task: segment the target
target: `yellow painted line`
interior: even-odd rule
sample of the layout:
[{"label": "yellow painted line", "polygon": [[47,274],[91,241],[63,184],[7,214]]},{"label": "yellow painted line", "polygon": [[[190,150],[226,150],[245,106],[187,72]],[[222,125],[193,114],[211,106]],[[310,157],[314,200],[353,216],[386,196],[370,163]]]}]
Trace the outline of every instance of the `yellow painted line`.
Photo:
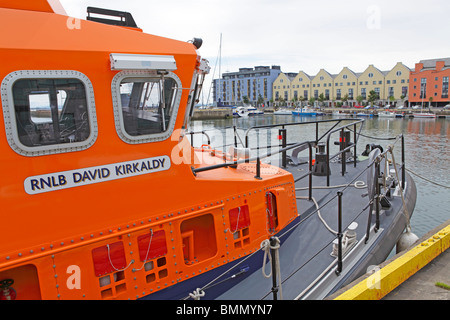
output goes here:
[{"label": "yellow painted line", "polygon": [[340,295],[335,298],[335,300],[379,300],[396,288],[403,282],[422,268],[443,252],[450,247],[450,224],[449,224],[431,237],[422,242],[371,275]]}]

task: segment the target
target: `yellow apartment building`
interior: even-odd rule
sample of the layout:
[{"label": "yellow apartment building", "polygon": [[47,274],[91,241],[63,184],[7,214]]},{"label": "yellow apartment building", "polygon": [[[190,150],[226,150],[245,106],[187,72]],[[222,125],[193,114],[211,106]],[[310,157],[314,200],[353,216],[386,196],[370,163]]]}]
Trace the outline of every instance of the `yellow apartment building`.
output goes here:
[{"label": "yellow apartment building", "polygon": [[315,77],[311,80],[311,96],[317,100],[322,93],[327,101],[333,99],[334,76],[322,68]]},{"label": "yellow apartment building", "polygon": [[273,98],[275,102],[277,102],[283,100],[286,102],[290,102],[293,98],[292,86],[292,82],[297,74],[293,73],[280,73],[273,83]]},{"label": "yellow apartment building", "polygon": [[398,62],[392,69],[392,70],[387,73],[385,77],[385,95],[383,99],[387,100],[388,102],[392,99],[394,101],[402,100],[408,97],[409,78],[411,70],[401,62]]},{"label": "yellow apartment building", "polygon": [[[275,102],[285,101],[289,105],[294,101],[307,101],[311,98],[318,100],[321,94],[323,94],[326,106],[333,106],[337,102],[341,102],[345,105],[353,106],[358,104],[357,97],[361,96],[363,101],[367,101],[370,91],[375,91],[378,95],[378,99],[374,104],[386,104],[394,102],[401,103],[408,97],[408,92],[410,69],[399,61],[390,71],[381,71],[373,65],[369,65],[363,72],[357,73],[345,66],[338,75],[332,75],[323,68],[314,76],[310,76],[302,70],[298,73],[280,73],[278,77],[273,84],[273,96]],[[341,100],[347,98],[346,102]]]},{"label": "yellow apartment building", "polygon": [[292,82],[292,89],[293,99],[297,101],[307,101],[310,99],[311,95],[311,79],[313,78],[301,70],[295,77]]},{"label": "yellow apartment building", "polygon": [[385,95],[384,81],[385,75],[384,73],[372,65],[368,65],[370,66],[358,77],[358,92],[357,96],[362,96],[364,100],[367,100],[370,92],[373,90],[378,95],[378,99],[384,99]]},{"label": "yellow apartment building", "polygon": [[341,100],[345,97],[347,97],[347,103],[344,104],[352,105],[356,102],[356,98],[358,94],[358,75],[347,67],[344,67],[340,73],[334,78],[334,89],[333,96],[335,100]]}]

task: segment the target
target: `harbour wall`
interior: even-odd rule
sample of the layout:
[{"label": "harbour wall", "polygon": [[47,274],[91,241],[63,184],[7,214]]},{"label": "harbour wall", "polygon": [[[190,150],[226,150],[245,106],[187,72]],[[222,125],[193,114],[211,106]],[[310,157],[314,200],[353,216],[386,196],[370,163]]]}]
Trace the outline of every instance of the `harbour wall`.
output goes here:
[{"label": "harbour wall", "polygon": [[202,110],[196,109],[191,119],[194,120],[199,120],[220,119],[230,118],[234,115],[231,109],[210,109]]}]

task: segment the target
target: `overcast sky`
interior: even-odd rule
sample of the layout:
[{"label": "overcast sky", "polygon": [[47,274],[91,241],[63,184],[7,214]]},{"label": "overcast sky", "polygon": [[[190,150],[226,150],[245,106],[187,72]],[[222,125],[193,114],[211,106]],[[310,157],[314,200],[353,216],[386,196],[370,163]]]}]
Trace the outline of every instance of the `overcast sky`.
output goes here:
[{"label": "overcast sky", "polygon": [[322,68],[333,74],[339,73],[345,66],[356,72],[362,72],[371,64],[382,70],[390,70],[399,61],[411,68],[422,59],[450,57],[450,1],[446,0],[314,0],[169,0],[159,1],[137,0],[60,0],[69,16],[85,19],[87,6],[99,7],[130,12],[143,32],[184,41],[197,37],[204,39],[200,54],[209,61],[212,68],[210,77],[219,78],[219,68],[216,64],[222,32],[222,47],[221,72],[234,72],[243,67],[279,65],[284,73],[304,71],[313,76]]}]

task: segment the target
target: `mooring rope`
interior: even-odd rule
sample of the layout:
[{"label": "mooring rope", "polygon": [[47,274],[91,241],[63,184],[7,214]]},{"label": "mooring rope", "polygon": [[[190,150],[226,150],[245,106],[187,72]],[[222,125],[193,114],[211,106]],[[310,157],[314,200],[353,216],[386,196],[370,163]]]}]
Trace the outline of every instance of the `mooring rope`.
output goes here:
[{"label": "mooring rope", "polygon": [[405,168],[409,173],[411,173],[416,176],[428,182],[444,188],[450,189],[450,186],[447,186],[437,183],[426,178],[409,169]]}]

